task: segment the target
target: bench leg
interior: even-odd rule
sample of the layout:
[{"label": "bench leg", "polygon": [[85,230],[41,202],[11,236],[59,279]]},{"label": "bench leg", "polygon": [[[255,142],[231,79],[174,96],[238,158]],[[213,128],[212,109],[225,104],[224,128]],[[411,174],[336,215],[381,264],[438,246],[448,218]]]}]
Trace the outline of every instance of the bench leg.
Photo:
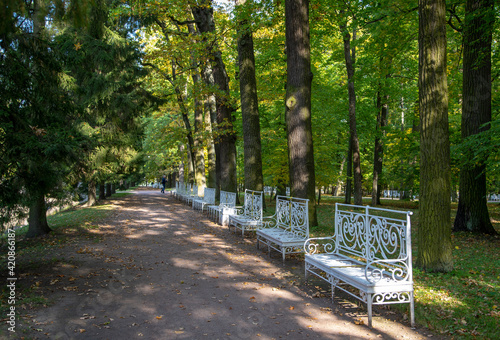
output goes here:
[{"label": "bench leg", "polygon": [[368,319],[368,325],[371,329],[372,325],[372,294],[367,294],[367,301]]},{"label": "bench leg", "polygon": [[412,291],[410,294],[410,319],[411,327],[414,328],[415,326],[414,306],[414,295]]}]

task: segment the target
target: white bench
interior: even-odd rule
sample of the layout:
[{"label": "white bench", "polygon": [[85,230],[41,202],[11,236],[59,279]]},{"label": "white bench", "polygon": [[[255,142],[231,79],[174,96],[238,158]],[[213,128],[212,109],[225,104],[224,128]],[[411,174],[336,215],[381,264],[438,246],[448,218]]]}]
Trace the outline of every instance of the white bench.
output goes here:
[{"label": "white bench", "polygon": [[257,230],[257,249],[260,243],[266,244],[270,255],[271,248],[282,253],[283,261],[285,260],[286,254],[301,253],[304,251],[304,244],[309,237],[308,199],[281,196],[277,196],[276,201],[276,208],[274,216],[263,217],[263,223],[261,228]]},{"label": "white bench", "polygon": [[210,217],[214,219],[220,224],[224,226],[228,224],[228,218],[229,214],[236,205],[236,193],[224,191],[220,191],[220,196],[219,205],[209,205],[207,209]]},{"label": "white bench", "polygon": [[194,199],[193,202],[193,209],[197,210],[201,210],[203,212],[204,209],[210,205],[216,204],[215,203],[215,198],[216,190],[213,188],[209,188],[205,187],[204,190],[204,194],[203,198]]},{"label": "white bench", "polygon": [[245,230],[256,230],[262,226],[263,192],[261,191],[255,191],[246,189],[244,197],[244,206],[241,207],[227,208],[228,218],[228,228],[234,227],[235,229],[240,229],[243,237]]},{"label": "white bench", "polygon": [[182,197],[186,191],[186,184],[183,182],[179,182],[177,187],[176,188],[175,198],[181,201]]},{"label": "white bench", "polygon": [[368,316],[368,325],[372,327],[372,305],[410,303],[410,323],[414,327],[414,304],[411,249],[411,231],[410,212],[342,204],[336,203],[334,235],[330,237],[312,238],[305,243],[305,276],[312,274],[330,283],[333,297],[335,287],[367,304]]},{"label": "white bench", "polygon": [[189,205],[191,205],[193,200],[196,199],[200,199],[198,191],[198,185],[194,184],[193,184],[191,188],[192,188],[190,192],[183,197],[183,200]]},{"label": "white bench", "polygon": [[171,193],[175,198],[176,196],[179,191],[179,183],[177,180],[175,184],[175,189],[173,189],[172,188]]}]

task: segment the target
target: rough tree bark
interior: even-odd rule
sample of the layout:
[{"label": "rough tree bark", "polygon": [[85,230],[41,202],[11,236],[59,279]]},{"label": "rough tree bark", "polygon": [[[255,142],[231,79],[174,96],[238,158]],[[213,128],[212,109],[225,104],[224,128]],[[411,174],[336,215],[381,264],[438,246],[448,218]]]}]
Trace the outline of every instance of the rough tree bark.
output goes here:
[{"label": "rough tree bark", "polygon": [[446,272],[452,270],[451,222],[450,213],[451,206],[450,193],[450,151],[448,117],[448,97],[446,67],[446,8],[445,0],[419,0],[419,91],[420,125],[421,136],[420,141],[420,198],[417,266],[424,270],[438,272]]},{"label": "rough tree bark", "polygon": [[239,79],[240,87],[241,105],[243,129],[244,149],[244,168],[245,188],[253,190],[263,191],[263,178],[261,148],[261,140],[256,77],[255,72],[255,64],[253,40],[251,26],[242,9],[246,0],[236,0],[239,17],[239,23],[237,28],[238,36]]},{"label": "rough tree bark", "polygon": [[[207,44],[207,50],[212,70],[214,83],[217,87],[216,100],[218,135],[219,158],[217,161],[220,166],[220,174],[217,175],[220,179],[220,189],[226,191],[237,192],[236,163],[236,137],[233,127],[233,113],[235,110],[230,101],[229,82],[222,56],[216,41]],[[212,1],[198,5],[192,5],[191,10],[199,32],[203,34],[207,33],[211,34],[215,33],[215,25],[213,17],[213,12]]]},{"label": "rough tree bark", "polygon": [[309,199],[309,212],[310,226],[317,225],[315,186],[315,175],[311,115],[311,90],[312,76],[310,61],[309,5],[309,0],[287,0],[285,4],[286,43],[287,65],[287,79],[285,104],[286,108],[285,113],[287,127],[290,183],[292,196]]},{"label": "rough tree bark", "polygon": [[[210,188],[218,188],[217,181],[217,153],[213,135],[215,129],[213,128],[217,123],[217,112],[215,102],[215,97],[212,93],[205,98],[204,107],[205,105],[205,128],[208,136],[210,136],[207,142],[207,186]],[[217,194],[217,199],[219,196]]]},{"label": "rough tree bark", "polygon": [[[204,112],[203,102],[201,99],[201,76],[197,64],[197,60],[192,52],[192,71],[191,71],[194,89],[194,135],[195,175],[195,181],[200,191],[206,186],[205,163],[203,143],[203,137],[202,133],[204,120]],[[194,24],[189,23],[188,26],[188,31],[193,36],[197,34]]]},{"label": "rough tree bark", "polygon": [[[466,0],[466,13],[463,32],[463,91],[461,133],[463,141],[470,136],[478,134],[487,130],[491,121],[491,101],[492,97],[491,76],[491,55],[492,33],[495,15],[493,0]],[[487,206],[486,165],[488,155],[484,153],[473,162],[464,164],[460,169],[458,209],[454,223],[453,231],[467,231],[488,234],[497,234],[491,222]],[[466,150],[465,155],[466,159],[474,159],[473,150]]]}]

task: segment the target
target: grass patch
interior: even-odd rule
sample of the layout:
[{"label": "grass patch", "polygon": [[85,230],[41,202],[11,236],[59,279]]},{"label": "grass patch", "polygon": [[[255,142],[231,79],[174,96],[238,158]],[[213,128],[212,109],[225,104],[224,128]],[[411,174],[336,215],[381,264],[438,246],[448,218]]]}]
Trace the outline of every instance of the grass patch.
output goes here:
[{"label": "grass patch", "polygon": [[[486,339],[500,339],[500,258],[498,254],[500,247],[500,237],[496,236],[478,235],[467,233],[452,233],[454,268],[450,273],[427,273],[414,268],[415,312],[416,322],[438,333],[456,338],[467,339],[479,338]],[[333,235],[334,217],[334,206],[336,202],[343,202],[343,198],[323,196],[321,202],[317,209],[319,226],[310,228],[311,237],[317,237]],[[419,224],[418,202],[386,199],[382,201],[383,207],[399,210],[410,210],[414,212],[411,218],[412,224],[412,235],[413,259],[416,260],[418,222]],[[488,204],[490,217],[496,230],[500,233],[500,204]],[[403,311],[408,311],[408,304],[390,306]],[[452,216],[456,215],[457,204],[452,204]],[[363,200],[363,204],[370,204],[369,200]]]}]

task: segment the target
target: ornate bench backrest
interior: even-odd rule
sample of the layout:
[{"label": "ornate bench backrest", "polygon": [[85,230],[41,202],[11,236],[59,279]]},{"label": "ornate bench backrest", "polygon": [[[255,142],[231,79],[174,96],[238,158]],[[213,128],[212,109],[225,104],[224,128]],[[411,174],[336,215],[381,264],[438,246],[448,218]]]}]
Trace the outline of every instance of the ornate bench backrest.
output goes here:
[{"label": "ornate bench backrest", "polygon": [[203,201],[208,204],[215,204],[215,198],[216,190],[213,188],[209,188],[205,187],[204,190],[204,194]]},{"label": "ornate bench backrest", "polygon": [[335,253],[353,256],[375,268],[383,269],[398,277],[411,280],[411,270],[412,266],[411,257],[411,225],[410,218],[411,212],[390,210],[365,206],[346,205],[337,203],[335,217]]},{"label": "ornate bench backrest", "polygon": [[308,205],[308,199],[304,199],[284,196],[277,196],[276,203],[276,222],[277,226],[286,230],[294,234],[298,237],[305,240],[305,239],[309,238],[309,228]]},{"label": "ornate bench backrest", "polygon": [[197,196],[199,195],[199,191],[198,191],[199,189],[197,184],[193,184],[192,188],[192,192],[191,195]]},{"label": "ornate bench backrest", "polygon": [[258,221],[262,221],[262,217],[263,213],[262,209],[263,197],[263,192],[259,191],[255,191],[246,189],[244,199],[244,215],[254,220]]},{"label": "ornate bench backrest", "polygon": [[220,205],[226,207],[231,208],[236,206],[236,193],[232,192],[222,191],[221,189],[220,194]]}]

